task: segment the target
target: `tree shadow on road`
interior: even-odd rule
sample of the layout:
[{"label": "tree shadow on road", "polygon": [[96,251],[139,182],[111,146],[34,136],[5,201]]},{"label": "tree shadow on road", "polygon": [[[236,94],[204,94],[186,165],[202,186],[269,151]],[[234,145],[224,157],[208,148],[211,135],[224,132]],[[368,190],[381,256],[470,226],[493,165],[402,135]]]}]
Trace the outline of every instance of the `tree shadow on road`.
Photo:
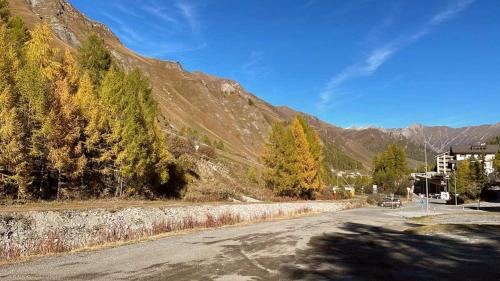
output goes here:
[{"label": "tree shadow on road", "polygon": [[[479,207],[479,210],[483,211],[492,212],[500,212],[500,207],[498,206],[484,206]],[[468,206],[465,208],[473,210],[478,210],[477,206]]]},{"label": "tree shadow on road", "polygon": [[[333,233],[314,237],[310,240],[308,248],[297,253],[295,264],[283,265],[280,270],[282,277],[288,280],[417,280],[500,280],[500,233],[498,228],[486,231],[480,227],[461,228],[460,233],[455,233],[464,239],[456,239],[448,237],[433,235],[424,235],[413,232],[397,231],[386,228],[354,223],[348,223],[343,227],[346,233]],[[466,238],[481,239],[482,243],[469,243]]]}]

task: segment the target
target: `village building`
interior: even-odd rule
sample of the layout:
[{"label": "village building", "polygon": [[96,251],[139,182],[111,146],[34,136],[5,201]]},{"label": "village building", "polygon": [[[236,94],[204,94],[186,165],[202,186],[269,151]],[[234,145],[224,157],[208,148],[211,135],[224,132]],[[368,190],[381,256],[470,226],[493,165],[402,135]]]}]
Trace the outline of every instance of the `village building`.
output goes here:
[{"label": "village building", "polygon": [[500,145],[494,145],[481,144],[477,145],[456,145],[450,147],[449,155],[454,159],[449,162],[449,168],[454,169],[459,162],[465,160],[469,160],[474,159],[477,161],[481,161],[484,163],[485,173],[488,175],[494,172],[494,162],[496,153],[500,151]]}]

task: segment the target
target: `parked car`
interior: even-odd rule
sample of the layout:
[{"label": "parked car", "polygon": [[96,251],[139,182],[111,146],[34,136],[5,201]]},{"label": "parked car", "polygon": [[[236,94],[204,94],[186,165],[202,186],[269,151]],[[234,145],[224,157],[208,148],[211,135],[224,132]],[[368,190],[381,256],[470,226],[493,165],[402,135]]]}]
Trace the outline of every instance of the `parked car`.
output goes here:
[{"label": "parked car", "polygon": [[401,201],[399,198],[395,197],[386,197],[380,201],[379,206],[383,207],[400,208],[402,205]]},{"label": "parked car", "polygon": [[441,194],[437,193],[430,193],[429,196],[429,198],[436,199],[441,199]]}]

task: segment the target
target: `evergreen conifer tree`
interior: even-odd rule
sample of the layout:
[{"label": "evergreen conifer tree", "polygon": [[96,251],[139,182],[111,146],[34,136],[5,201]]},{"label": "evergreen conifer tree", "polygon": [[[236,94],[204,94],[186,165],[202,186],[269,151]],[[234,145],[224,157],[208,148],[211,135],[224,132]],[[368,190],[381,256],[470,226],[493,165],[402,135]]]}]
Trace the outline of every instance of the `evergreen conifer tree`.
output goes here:
[{"label": "evergreen conifer tree", "polygon": [[85,41],[81,45],[78,50],[77,58],[78,64],[83,70],[88,72],[92,79],[94,85],[100,85],[105,75],[107,70],[111,67],[112,62],[112,58],[110,53],[105,47],[104,40],[98,37],[96,33],[91,33]]}]

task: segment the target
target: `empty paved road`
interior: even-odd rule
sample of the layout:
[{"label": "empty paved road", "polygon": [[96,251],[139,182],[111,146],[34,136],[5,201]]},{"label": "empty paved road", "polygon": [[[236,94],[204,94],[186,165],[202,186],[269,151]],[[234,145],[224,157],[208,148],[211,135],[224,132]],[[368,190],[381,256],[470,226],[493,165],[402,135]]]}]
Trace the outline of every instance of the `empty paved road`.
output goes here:
[{"label": "empty paved road", "polygon": [[[217,229],[163,238],[158,240],[97,251],[66,254],[40,259],[32,262],[0,267],[0,280],[482,280],[500,280],[500,272],[498,266],[500,241],[496,235],[497,228],[476,229],[472,227],[460,230],[467,239],[418,234],[404,230],[416,226],[401,215],[417,215],[423,213],[414,202],[399,210],[384,209],[376,207],[364,208],[295,219],[260,223],[252,225]],[[437,212],[451,212],[454,208],[435,203],[431,208]],[[467,210],[467,214],[475,214],[480,212]],[[481,212],[494,216],[495,212]]]}]

